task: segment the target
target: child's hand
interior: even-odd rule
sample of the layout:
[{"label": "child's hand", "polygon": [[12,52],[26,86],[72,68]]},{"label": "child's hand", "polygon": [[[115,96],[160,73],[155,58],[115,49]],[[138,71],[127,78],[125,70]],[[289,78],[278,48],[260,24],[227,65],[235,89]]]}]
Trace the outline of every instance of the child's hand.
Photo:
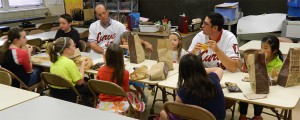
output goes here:
[{"label": "child's hand", "polygon": [[80,59],[82,59],[81,67],[85,67],[88,63],[88,58],[84,57]]},{"label": "child's hand", "polygon": [[129,49],[128,45],[120,45],[120,47],[125,49]]},{"label": "child's hand", "polygon": [[33,46],[27,44],[23,47],[21,47],[29,53],[32,53],[33,49]]}]

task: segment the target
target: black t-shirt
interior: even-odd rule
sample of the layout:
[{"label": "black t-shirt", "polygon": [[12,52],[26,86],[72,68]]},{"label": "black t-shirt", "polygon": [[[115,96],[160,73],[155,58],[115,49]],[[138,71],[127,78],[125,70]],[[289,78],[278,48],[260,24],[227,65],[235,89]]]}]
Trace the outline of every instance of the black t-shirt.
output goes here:
[{"label": "black t-shirt", "polygon": [[76,45],[76,48],[79,48],[79,42],[80,38],[79,34],[77,30],[71,27],[71,31],[70,31],[67,33],[66,34],[63,30],[59,29],[56,34],[55,39],[55,40],[61,37],[68,37],[72,39]]}]

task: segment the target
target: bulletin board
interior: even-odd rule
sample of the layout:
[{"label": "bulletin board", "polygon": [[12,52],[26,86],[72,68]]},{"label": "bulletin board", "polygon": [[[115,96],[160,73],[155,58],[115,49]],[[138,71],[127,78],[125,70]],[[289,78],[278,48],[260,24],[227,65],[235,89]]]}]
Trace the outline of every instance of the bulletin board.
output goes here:
[{"label": "bulletin board", "polygon": [[65,12],[68,14],[72,15],[71,12],[72,9],[77,9],[75,8],[79,9],[77,8],[82,9],[83,9],[83,0],[64,0],[65,6]]}]

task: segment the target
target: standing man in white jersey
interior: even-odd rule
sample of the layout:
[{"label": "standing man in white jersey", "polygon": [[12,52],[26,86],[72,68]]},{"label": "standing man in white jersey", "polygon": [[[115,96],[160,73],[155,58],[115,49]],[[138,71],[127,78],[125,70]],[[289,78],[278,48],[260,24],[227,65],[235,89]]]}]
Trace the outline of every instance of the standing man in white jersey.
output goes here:
[{"label": "standing man in white jersey", "polygon": [[[90,45],[93,53],[94,52],[101,54],[105,53],[107,47],[110,43],[114,43],[119,44],[120,40],[120,36],[121,36],[123,32],[127,31],[125,26],[121,23],[117,21],[110,18],[109,17],[109,12],[104,5],[100,4],[95,7],[95,9],[96,17],[99,19],[90,25],[89,31],[89,35],[88,40],[90,43]],[[150,51],[152,51],[152,45],[145,41],[141,41],[144,46]]]},{"label": "standing man in white jersey", "polygon": [[[236,38],[234,34],[229,31],[221,29],[224,23],[224,19],[222,15],[221,14],[212,12],[206,16],[205,20],[202,25],[203,29],[203,30],[194,37],[188,51],[193,54],[197,55],[201,55],[203,62],[204,66],[209,68],[210,67],[220,67],[224,69],[226,69],[232,72],[236,72],[238,67],[238,62],[240,55],[238,49],[238,43]],[[208,46],[208,49],[205,49],[205,46]]]}]

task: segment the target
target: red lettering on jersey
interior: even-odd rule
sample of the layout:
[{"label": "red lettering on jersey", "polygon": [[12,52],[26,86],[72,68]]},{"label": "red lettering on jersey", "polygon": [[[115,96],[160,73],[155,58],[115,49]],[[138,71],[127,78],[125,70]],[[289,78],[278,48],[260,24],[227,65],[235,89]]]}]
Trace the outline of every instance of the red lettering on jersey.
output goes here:
[{"label": "red lettering on jersey", "polygon": [[200,54],[201,57],[204,53],[208,53],[208,50],[204,50],[206,51],[202,51]]},{"label": "red lettering on jersey", "polygon": [[213,55],[208,55],[204,57],[203,62],[205,62],[218,61],[219,60],[218,56],[215,54],[211,54]]},{"label": "red lettering on jersey", "polygon": [[109,35],[105,35],[101,36],[101,32],[100,31],[97,35],[96,41],[98,42],[96,43],[100,43],[100,42],[108,40],[106,47],[108,44],[108,43],[112,43],[113,42],[109,40],[116,38],[116,33],[111,34]]},{"label": "red lettering on jersey", "polygon": [[238,47],[238,45],[237,44],[233,44],[233,46],[232,46],[235,53],[238,54],[239,54]]}]

